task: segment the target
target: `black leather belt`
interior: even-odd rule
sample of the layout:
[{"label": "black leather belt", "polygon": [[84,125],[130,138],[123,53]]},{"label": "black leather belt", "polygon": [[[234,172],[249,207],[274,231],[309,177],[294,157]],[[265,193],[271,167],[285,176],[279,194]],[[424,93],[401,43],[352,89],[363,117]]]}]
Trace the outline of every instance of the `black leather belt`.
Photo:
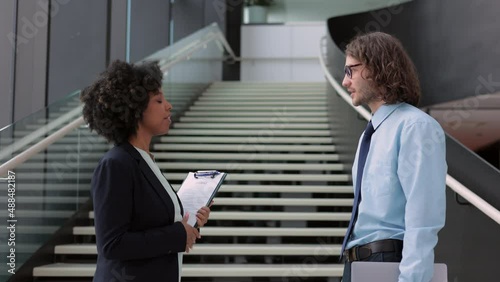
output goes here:
[{"label": "black leather belt", "polygon": [[348,262],[357,261],[363,260],[369,257],[374,253],[387,252],[395,252],[402,253],[403,245],[403,241],[394,239],[387,239],[385,240],[376,241],[363,245],[354,247],[345,251],[344,256]]}]

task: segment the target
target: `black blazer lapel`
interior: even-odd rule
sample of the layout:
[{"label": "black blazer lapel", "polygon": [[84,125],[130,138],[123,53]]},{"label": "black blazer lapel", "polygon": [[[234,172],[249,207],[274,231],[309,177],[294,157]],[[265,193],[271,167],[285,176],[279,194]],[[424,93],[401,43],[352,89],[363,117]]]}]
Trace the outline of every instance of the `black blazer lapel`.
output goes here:
[{"label": "black blazer lapel", "polygon": [[[141,171],[147,180],[151,185],[155,191],[157,195],[161,198],[163,202],[167,207],[169,211],[172,215],[172,218],[175,218],[175,213],[174,206],[170,197],[166,191],[164,187],[160,181],[140,154],[130,143],[124,143],[120,145],[125,150],[136,160]],[[181,207],[181,214],[183,214],[182,211],[182,204]]]}]

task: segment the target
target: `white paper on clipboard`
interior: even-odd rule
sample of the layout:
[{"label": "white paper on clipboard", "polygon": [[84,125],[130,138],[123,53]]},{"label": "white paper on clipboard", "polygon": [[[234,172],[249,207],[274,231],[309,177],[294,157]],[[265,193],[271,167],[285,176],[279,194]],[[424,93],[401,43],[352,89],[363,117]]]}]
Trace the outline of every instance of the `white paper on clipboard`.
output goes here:
[{"label": "white paper on clipboard", "polygon": [[223,172],[217,172],[215,171],[211,174],[204,171],[203,173],[197,172],[190,172],[183,182],[177,193],[177,194],[183,204],[184,214],[189,213],[188,225],[189,224],[195,228],[197,211],[204,206],[208,206],[217,192],[227,174]]}]

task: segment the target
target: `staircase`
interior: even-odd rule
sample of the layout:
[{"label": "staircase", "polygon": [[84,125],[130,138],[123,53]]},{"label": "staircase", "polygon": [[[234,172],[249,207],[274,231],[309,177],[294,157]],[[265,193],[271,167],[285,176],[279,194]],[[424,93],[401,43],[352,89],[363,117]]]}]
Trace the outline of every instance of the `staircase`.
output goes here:
[{"label": "staircase", "polygon": [[[350,181],[349,169],[339,162],[327,113],[325,83],[263,83],[217,82],[209,87],[180,118],[166,136],[158,138],[152,149],[158,164],[176,190],[188,171],[214,169],[227,172],[228,176],[215,200],[209,223],[201,231],[202,238],[190,253],[184,256],[183,281],[336,281],[342,274],[343,265],[338,263],[342,239],[345,233],[352,206],[352,188]],[[74,244],[57,245],[54,249],[54,263],[34,268],[33,274],[37,281],[92,281],[97,253],[92,212],[87,212],[85,225],[73,227]],[[82,164],[77,175],[82,179],[89,179],[102,152],[90,152]],[[71,204],[87,201],[87,197],[55,197],[45,204],[57,205],[68,200]],[[74,174],[47,173],[47,179],[72,178]],[[62,191],[71,189],[67,184],[57,183],[49,188]],[[93,149],[106,150],[108,145],[95,143]],[[40,177],[36,172],[24,175],[27,179]],[[27,163],[26,167],[35,169],[37,163]],[[27,197],[23,201],[30,202],[36,199]],[[88,180],[82,186],[88,188]],[[52,151],[52,157],[59,153]],[[65,138],[75,138],[74,134]]]}]

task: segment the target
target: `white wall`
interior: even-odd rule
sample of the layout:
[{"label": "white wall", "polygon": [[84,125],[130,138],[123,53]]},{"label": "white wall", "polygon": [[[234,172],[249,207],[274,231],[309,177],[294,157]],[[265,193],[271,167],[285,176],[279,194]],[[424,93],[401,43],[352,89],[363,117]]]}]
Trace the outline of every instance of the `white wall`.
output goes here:
[{"label": "white wall", "polygon": [[241,66],[241,81],[325,81],[323,73],[320,67],[318,58],[319,54],[320,39],[326,34],[326,25],[324,22],[316,23],[307,23],[278,25],[243,25],[241,32],[241,55],[242,59]]},{"label": "white wall", "polygon": [[400,4],[411,1],[409,0],[326,0],[310,0],[306,1],[302,0],[276,0],[274,5],[270,6],[268,10],[268,14],[267,18],[269,23],[297,22],[300,21],[324,21],[331,17],[363,12]]}]

